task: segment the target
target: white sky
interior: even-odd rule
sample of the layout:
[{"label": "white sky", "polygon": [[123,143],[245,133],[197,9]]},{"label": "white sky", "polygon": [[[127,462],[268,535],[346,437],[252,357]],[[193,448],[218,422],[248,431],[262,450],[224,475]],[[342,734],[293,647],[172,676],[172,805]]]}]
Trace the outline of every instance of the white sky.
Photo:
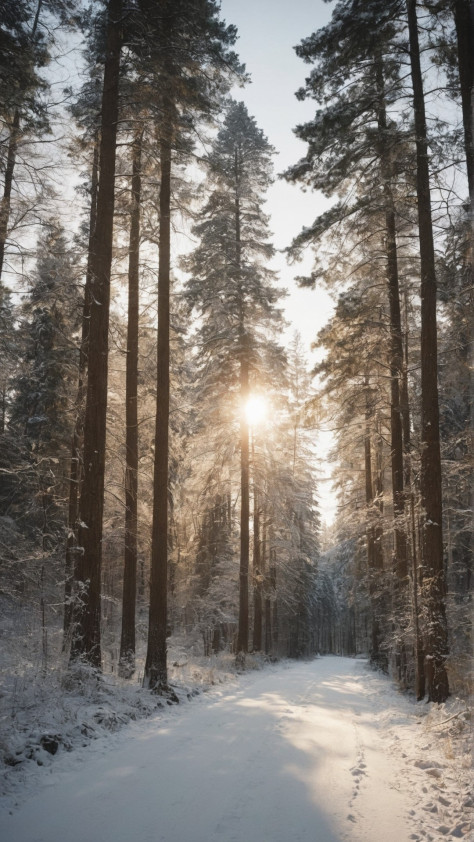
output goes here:
[{"label": "white sky", "polygon": [[[316,105],[313,101],[299,102],[295,96],[296,90],[303,85],[310,68],[295,53],[293,47],[330,20],[333,4],[318,0],[221,0],[221,17],[237,26],[239,34],[236,49],[252,78],[251,84],[234,92],[235,98],[245,102],[249,111],[278,153],[275,159],[275,169],[278,174],[305,155],[306,146],[294,136],[293,128],[313,117]],[[300,332],[309,358],[311,344],[322,326],[328,321],[333,309],[328,293],[323,290],[299,289],[294,281],[295,275],[303,274],[311,268],[311,255],[301,264],[289,266],[284,255],[278,254],[274,264],[289,294],[285,304],[290,336],[296,328]],[[270,225],[277,250],[285,248],[304,225],[308,226],[330,204],[321,194],[304,191],[278,178],[269,192],[267,211],[271,217]],[[316,443],[320,466],[318,493],[322,518],[329,523],[333,521],[336,503],[330,480],[330,469],[325,457],[333,442],[332,434],[320,430]]]}]

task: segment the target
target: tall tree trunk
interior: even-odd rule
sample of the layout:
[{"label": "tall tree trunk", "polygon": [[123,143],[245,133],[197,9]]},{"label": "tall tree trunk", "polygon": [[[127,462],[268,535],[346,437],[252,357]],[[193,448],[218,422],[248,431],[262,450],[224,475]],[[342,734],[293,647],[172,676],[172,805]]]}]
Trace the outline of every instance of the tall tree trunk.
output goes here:
[{"label": "tall tree trunk", "polygon": [[445,600],[446,592],[443,555],[441,470],[437,373],[437,334],[435,262],[431,210],[426,123],[416,9],[416,0],[406,0],[408,18],[411,72],[413,86],[417,167],[416,172],[421,270],[421,389],[422,393],[421,434],[421,472],[420,481],[422,510],[424,515],[422,539],[423,564],[426,574],[424,578],[428,618],[425,631],[425,649],[426,671],[429,699],[439,703],[445,701],[449,694],[446,660],[448,648]]},{"label": "tall tree trunk", "polygon": [[89,222],[88,258],[84,291],[81,340],[79,349],[78,382],[75,404],[75,420],[71,446],[71,456],[69,480],[68,533],[65,561],[65,596],[63,650],[67,649],[73,616],[73,588],[77,548],[77,527],[79,504],[79,491],[82,474],[81,453],[84,419],[84,403],[87,369],[88,341],[90,320],[91,266],[93,250],[93,239],[95,231],[97,212],[98,169],[99,159],[99,136],[97,132],[94,143],[90,193],[91,199]]},{"label": "tall tree trunk", "polygon": [[[237,659],[242,660],[248,651],[249,637],[249,518],[250,514],[249,495],[249,426],[246,413],[246,407],[249,396],[249,357],[248,340],[245,330],[245,311],[244,296],[239,280],[240,291],[239,340],[240,371],[239,375],[240,387],[240,461],[241,483],[240,541],[239,590],[239,614],[237,644]],[[236,147],[235,152],[234,174],[235,184],[234,217],[235,221],[235,253],[236,269],[239,275],[241,267],[241,240],[240,199],[239,193],[240,181],[240,153]]]},{"label": "tall tree trunk", "polygon": [[138,530],[137,500],[138,484],[138,352],[139,320],[139,260],[140,236],[141,170],[141,161],[143,130],[139,129],[134,139],[132,155],[132,173],[128,284],[128,308],[125,409],[126,413],[126,441],[124,565],[119,673],[124,677],[131,677],[135,669],[135,615],[137,580]]},{"label": "tall tree trunk", "polygon": [[93,241],[91,265],[91,297],[88,354],[88,372],[86,406],[84,424],[84,468],[80,494],[78,543],[81,548],[76,567],[77,591],[81,601],[75,606],[71,654],[73,661],[82,658],[97,668],[101,668],[101,642],[100,638],[101,598],[102,524],[103,517],[108,365],[108,338],[115,187],[115,167],[119,90],[120,57],[122,38],[122,0],[109,0],[107,12],[107,38],[102,101],[97,208],[97,221]]},{"label": "tall tree trunk", "polygon": [[267,514],[264,504],[261,514],[262,532],[261,555],[261,570],[263,582],[262,591],[262,620],[264,640],[262,638],[262,647],[267,655],[269,653],[271,645],[271,620],[269,592],[269,582],[267,562]]},{"label": "tall tree trunk", "polygon": [[156,417],[155,436],[153,513],[148,643],[143,686],[159,691],[167,689],[167,635],[168,543],[168,497],[169,441],[170,369],[170,249],[171,155],[170,124],[160,140],[160,159],[161,169],[158,291],[158,336]]},{"label": "tall tree trunk", "polygon": [[387,662],[385,653],[381,649],[382,638],[381,619],[383,560],[380,541],[377,541],[376,527],[374,523],[374,492],[372,472],[371,421],[373,415],[368,393],[368,380],[366,377],[365,435],[364,440],[365,464],[365,491],[368,521],[366,533],[367,545],[367,556],[369,579],[369,594],[371,605],[371,644],[370,659],[373,664],[385,671],[387,670]]},{"label": "tall tree trunk", "polygon": [[388,142],[387,125],[383,71],[381,60],[375,62],[379,94],[378,113],[378,132],[380,161],[385,207],[385,228],[386,274],[388,286],[390,321],[390,371],[391,405],[390,425],[391,431],[391,464],[394,516],[395,556],[395,572],[400,583],[406,583],[408,573],[407,546],[404,519],[404,483],[403,444],[400,387],[403,364],[403,349],[397,253],[395,209],[392,190],[392,172]]},{"label": "tall tree trunk", "polygon": [[245,409],[249,394],[249,368],[247,351],[244,343],[241,354],[240,369],[240,441],[241,497],[240,528],[240,558],[239,581],[239,617],[237,647],[237,656],[241,656],[248,652],[249,632],[249,520],[250,513],[249,500],[249,428]]},{"label": "tall tree trunk", "polygon": [[263,599],[262,590],[262,576],[260,530],[260,505],[258,491],[256,486],[255,473],[254,446],[252,442],[253,463],[254,481],[253,479],[254,493],[253,533],[253,566],[254,588],[254,614],[253,637],[253,650],[258,652],[262,650]]},{"label": "tall tree trunk", "polygon": [[404,330],[404,358],[402,375],[401,398],[404,449],[405,455],[405,487],[408,491],[410,532],[411,536],[412,579],[413,596],[412,600],[413,612],[414,641],[415,679],[415,693],[417,700],[423,700],[425,693],[424,655],[419,613],[419,579],[421,575],[421,568],[419,564],[419,556],[417,536],[415,506],[415,491],[413,474],[411,464],[411,432],[408,378],[408,363],[409,359],[408,342],[408,295],[405,287],[404,294],[405,325]]},{"label": "tall tree trunk", "polygon": [[394,526],[394,552],[393,567],[395,574],[393,599],[395,620],[398,627],[396,650],[396,660],[399,666],[399,679],[404,686],[407,680],[406,669],[406,645],[405,641],[408,618],[409,602],[407,589],[408,581],[408,554],[406,530],[404,484],[404,460],[401,400],[401,383],[403,364],[403,349],[397,251],[395,206],[392,189],[392,169],[388,133],[385,96],[385,83],[381,58],[377,57],[375,68],[379,98],[378,103],[378,142],[385,209],[385,233],[386,273],[388,288],[390,323],[390,394],[391,468]]},{"label": "tall tree trunk", "polygon": [[279,621],[278,606],[277,583],[276,550],[274,548],[270,550],[270,583],[273,594],[272,619],[271,624],[271,649],[274,655],[278,654],[279,640]]},{"label": "tall tree trunk", "polygon": [[11,127],[8,145],[6,165],[4,179],[4,187],[3,194],[0,205],[0,284],[2,279],[6,244],[10,214],[13,179],[17,151],[20,132],[20,117],[19,110],[15,109]]}]

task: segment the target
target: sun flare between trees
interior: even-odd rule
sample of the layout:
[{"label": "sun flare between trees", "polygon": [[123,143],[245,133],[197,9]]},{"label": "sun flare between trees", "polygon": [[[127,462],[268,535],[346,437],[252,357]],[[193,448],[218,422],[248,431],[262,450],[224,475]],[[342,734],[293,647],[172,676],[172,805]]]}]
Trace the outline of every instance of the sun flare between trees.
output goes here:
[{"label": "sun flare between trees", "polygon": [[266,398],[261,395],[251,395],[246,402],[244,408],[246,420],[251,428],[260,426],[265,421],[268,416],[268,404]]}]

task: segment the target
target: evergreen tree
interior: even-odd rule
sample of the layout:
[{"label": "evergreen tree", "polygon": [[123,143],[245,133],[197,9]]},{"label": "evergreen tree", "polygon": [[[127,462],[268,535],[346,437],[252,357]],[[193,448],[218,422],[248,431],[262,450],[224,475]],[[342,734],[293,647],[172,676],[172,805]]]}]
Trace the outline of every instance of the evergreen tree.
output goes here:
[{"label": "evergreen tree", "polygon": [[171,182],[173,153],[183,142],[183,129],[193,127],[195,118],[210,119],[227,87],[230,73],[238,70],[236,57],[229,49],[236,39],[235,28],[226,26],[218,17],[219,6],[212,0],[165,0],[157,6],[146,1],[141,5],[147,14],[146,20],[149,31],[141,42],[146,67],[151,69],[159,113],[158,136],[160,155],[158,309],[157,387],[152,545],[152,557],[148,645],[144,678],[145,685],[152,688],[167,687],[166,641],[167,629],[168,546],[169,416],[170,398],[170,292]]},{"label": "evergreen tree", "polygon": [[76,378],[77,364],[77,351],[74,339],[78,323],[78,301],[76,271],[71,261],[68,244],[60,224],[55,220],[50,220],[37,244],[38,259],[36,272],[32,280],[30,292],[23,304],[23,322],[22,329],[25,345],[23,367],[15,382],[15,396],[10,423],[26,438],[30,450],[39,453],[53,455],[63,452],[71,427],[71,391]]},{"label": "evergreen tree", "polygon": [[97,668],[101,668],[101,650],[100,646],[102,525],[104,489],[108,354],[108,341],[114,201],[115,159],[118,113],[120,56],[122,43],[122,0],[109,0],[107,8],[107,36],[102,97],[101,129],[98,168],[99,174],[97,193],[96,222],[90,249],[90,268],[91,284],[88,341],[88,372],[84,431],[83,472],[80,495],[78,541],[79,551],[75,573],[76,583],[80,599],[75,606],[71,654],[73,661],[82,658]]},{"label": "evergreen tree", "polygon": [[384,557],[383,480],[380,455],[381,439],[380,419],[385,416],[388,397],[386,390],[386,319],[380,301],[376,274],[366,277],[364,272],[355,285],[339,295],[335,314],[318,336],[318,344],[326,349],[325,359],[315,370],[318,375],[323,376],[322,389],[329,401],[330,415],[337,430],[338,449],[344,454],[341,471],[347,534],[365,545],[366,559],[364,580],[368,580],[368,587],[371,609],[370,659],[376,665],[387,670],[388,664],[387,653],[390,643],[388,624]]},{"label": "evergreen tree", "polygon": [[[334,13],[332,23],[301,43],[295,50],[305,61],[313,63],[312,71],[299,95],[325,101],[327,105],[318,112],[317,120],[297,128],[297,135],[309,143],[306,157],[289,170],[286,177],[316,186],[329,196],[346,190],[351,197],[343,199],[297,238],[297,247],[308,241],[316,242],[327,231],[344,222],[354,230],[358,223],[360,239],[373,242],[374,259],[379,262],[380,245],[385,251],[385,267],[390,316],[391,456],[394,511],[394,564],[402,592],[406,590],[408,571],[407,541],[404,526],[404,483],[402,419],[400,395],[403,357],[397,243],[396,195],[400,190],[400,174],[406,142],[406,132],[387,115],[402,92],[396,44],[398,3],[382,5],[368,1],[360,4],[339,3]],[[384,240],[380,244],[379,225],[384,225]],[[407,599],[405,594],[399,596],[402,604]]]},{"label": "evergreen tree", "polygon": [[[51,46],[54,39],[52,24],[54,20],[74,25],[74,12],[78,0],[22,0],[14,4],[9,0],[3,0],[0,21],[0,122],[1,140],[0,165],[3,172],[3,190],[0,203],[0,284],[2,278],[11,212],[15,169],[21,144],[33,136],[36,140],[49,130],[48,107],[44,95],[48,87],[39,70],[50,60]],[[31,170],[31,159],[28,163]]]},{"label": "evergreen tree", "polygon": [[446,588],[444,568],[442,529],[442,497],[439,419],[437,343],[436,276],[431,205],[427,132],[416,6],[415,0],[406,0],[409,34],[410,62],[413,91],[413,107],[415,119],[416,145],[416,184],[418,204],[421,274],[421,381],[422,403],[421,426],[421,468],[420,485],[423,514],[423,561],[427,583],[428,620],[426,627],[427,686],[429,699],[439,703],[445,701],[449,693],[446,660],[448,652],[446,613]]},{"label": "evergreen tree", "polygon": [[125,482],[125,545],[120,658],[121,670],[124,675],[133,674],[135,666],[135,615],[138,538],[137,530],[138,524],[138,349],[139,327],[139,258],[141,183],[141,165],[143,129],[138,127],[133,144],[132,179],[132,203],[130,215],[130,229],[128,283],[127,356],[126,373],[126,459]]},{"label": "evergreen tree", "polygon": [[18,455],[13,484],[10,489],[10,503],[16,513],[21,505],[25,526],[39,532],[43,550],[64,539],[65,524],[64,499],[64,474],[73,416],[71,411],[77,372],[78,357],[76,340],[79,317],[79,305],[77,285],[77,268],[73,265],[69,252],[69,246],[61,226],[56,220],[50,220],[45,226],[38,242],[36,271],[32,275],[29,294],[23,300],[18,338],[18,349],[21,354],[21,366],[11,385],[13,396],[9,422],[9,436],[13,433],[17,440],[16,451]]},{"label": "evergreen tree", "polygon": [[201,388],[213,395],[217,412],[224,412],[227,404],[225,397],[233,396],[233,417],[239,420],[240,455],[240,555],[239,618],[237,652],[242,657],[249,649],[249,571],[250,535],[249,424],[245,408],[252,390],[262,390],[279,367],[282,354],[270,336],[280,323],[276,304],[278,297],[272,272],[265,265],[272,255],[267,219],[262,209],[264,194],[270,183],[272,148],[242,103],[232,102],[207,161],[209,177],[213,190],[201,213],[202,221],[193,229],[200,242],[186,266],[193,276],[187,287],[188,297],[202,321],[198,336],[202,365]]}]

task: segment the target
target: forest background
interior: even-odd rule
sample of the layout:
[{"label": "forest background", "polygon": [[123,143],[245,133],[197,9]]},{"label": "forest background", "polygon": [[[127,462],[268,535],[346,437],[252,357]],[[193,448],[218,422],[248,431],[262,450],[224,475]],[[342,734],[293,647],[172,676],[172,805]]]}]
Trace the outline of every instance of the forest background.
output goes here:
[{"label": "forest background", "polygon": [[[471,381],[472,363],[473,19],[468,1],[416,2],[305,4],[289,19],[284,5],[262,4],[251,14],[244,4],[201,1],[75,4],[74,0],[2,1],[0,34],[2,202],[0,212],[1,351],[0,514],[4,723],[36,693],[69,693],[105,674],[116,688],[141,685],[174,700],[176,675],[191,659],[224,657],[243,668],[254,657],[300,657],[323,653],[363,654],[418,697],[444,702],[450,690],[469,692],[472,567]],[[328,458],[339,505],[335,519],[325,506]],[[267,18],[271,60],[254,53]],[[255,95],[244,68],[246,42],[255,64]],[[289,88],[299,89],[289,118],[280,105]],[[233,15],[248,37],[237,43]],[[291,336],[283,311],[302,333]]]}]

